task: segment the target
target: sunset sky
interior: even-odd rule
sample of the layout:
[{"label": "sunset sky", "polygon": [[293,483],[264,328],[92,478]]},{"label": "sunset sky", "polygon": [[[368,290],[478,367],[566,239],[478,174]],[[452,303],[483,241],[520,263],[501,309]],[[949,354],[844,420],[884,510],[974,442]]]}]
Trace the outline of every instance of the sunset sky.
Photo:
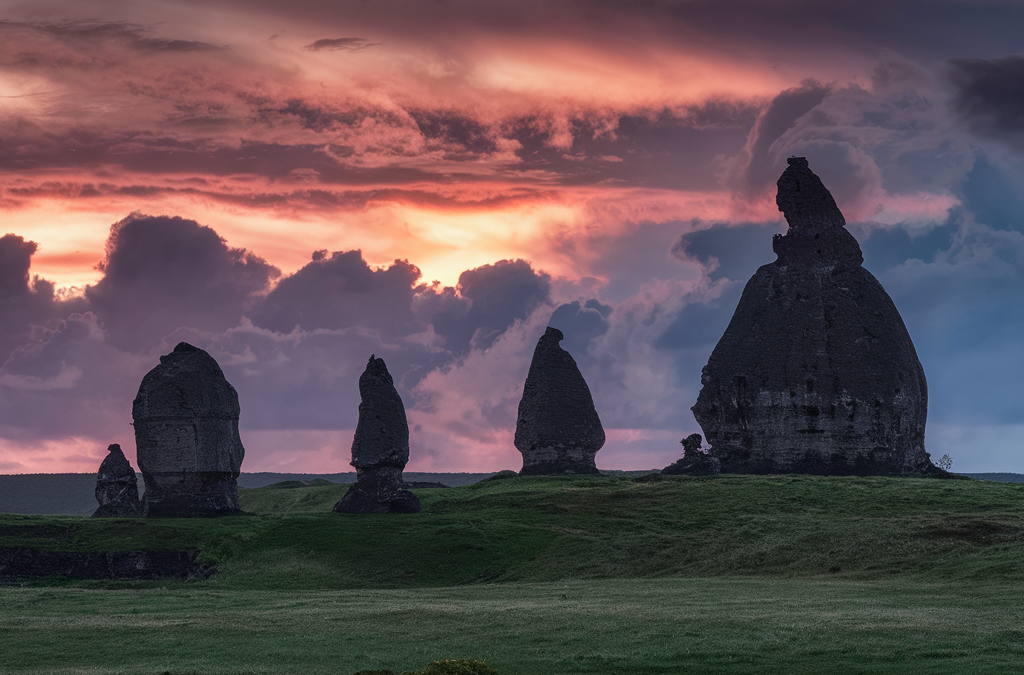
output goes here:
[{"label": "sunset sky", "polygon": [[120,443],[134,464],[131,404],[143,375],[182,339],[210,351],[240,394],[244,471],[347,472],[358,403],[357,379],[371,353],[385,359],[408,409],[412,471],[489,471],[522,466],[512,442],[517,407],[534,345],[548,324],[560,328],[594,395],[609,440],[596,461],[605,469],[658,469],[679,458],[681,437],[700,431],[690,411],[700,387],[700,372],[731,316],[744,284],[758,266],[774,260],[770,237],[786,227],[774,203],[775,183],[790,156],[804,156],[838,201],[872,271],[893,298],[915,343],[930,386],[926,448],[934,458],[949,453],[955,471],[1024,471],[1024,4],[1019,2],[707,0],[615,1],[312,0],[0,1],[0,237],[0,301],[0,473],[95,471],[109,443]]}]

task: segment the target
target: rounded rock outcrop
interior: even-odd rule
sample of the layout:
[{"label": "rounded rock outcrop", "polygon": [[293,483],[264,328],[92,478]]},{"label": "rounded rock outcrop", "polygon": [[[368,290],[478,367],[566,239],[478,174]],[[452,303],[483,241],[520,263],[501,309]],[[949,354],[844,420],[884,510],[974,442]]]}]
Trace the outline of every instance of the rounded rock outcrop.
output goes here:
[{"label": "rounded rock outcrop", "polygon": [[182,341],[170,354],[160,356],[160,364],[145,375],[133,404],[133,414],[139,468],[143,474],[146,489],[143,499],[143,514],[148,517],[183,517],[240,514],[236,481],[245,452],[238,431],[240,410],[237,393],[225,377],[216,360],[203,350]]},{"label": "rounded rock outcrop", "polygon": [[723,473],[795,473],[876,475],[923,475],[937,472],[923,446],[928,394],[924,372],[902,318],[884,288],[862,265],[861,250],[831,195],[803,158],[792,158],[778,182],[777,204],[789,223],[788,233],[773,238],[777,261],[761,267],[747,283],[733,317],[702,372],[702,389],[692,410]]},{"label": "rounded rock outcrop", "polygon": [[524,455],[521,475],[572,474],[599,474],[594,457],[604,444],[606,437],[589,388],[572,356],[558,345],[564,336],[558,329],[548,327],[536,346],[519,405],[514,445]]}]

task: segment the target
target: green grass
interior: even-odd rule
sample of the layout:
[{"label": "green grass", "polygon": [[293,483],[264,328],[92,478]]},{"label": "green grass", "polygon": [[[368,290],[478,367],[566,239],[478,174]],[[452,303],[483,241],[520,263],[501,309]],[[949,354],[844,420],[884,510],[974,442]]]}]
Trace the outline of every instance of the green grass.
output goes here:
[{"label": "green grass", "polygon": [[329,511],[348,486],[242,490],[242,506],[253,516],[192,520],[109,520],[63,517],[0,516],[0,544],[86,551],[143,548],[197,548],[221,573],[203,583],[38,581],[0,588],[0,673],[351,673],[368,668],[417,672],[438,659],[481,659],[503,675],[538,673],[874,673],[1019,672],[1024,644],[1024,484],[881,478],[719,476],[708,478],[511,478],[451,489],[417,491],[424,508],[420,514],[342,515]]}]

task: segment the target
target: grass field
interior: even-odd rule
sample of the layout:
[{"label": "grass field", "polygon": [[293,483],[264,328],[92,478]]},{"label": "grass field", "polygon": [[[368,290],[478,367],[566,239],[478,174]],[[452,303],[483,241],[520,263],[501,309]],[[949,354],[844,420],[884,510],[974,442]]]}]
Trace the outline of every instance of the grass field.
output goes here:
[{"label": "grass field", "polygon": [[351,673],[363,669],[420,670],[433,659],[483,659],[501,675],[572,673],[1024,673],[1024,491],[1024,485],[918,479],[726,476],[709,478],[511,478],[451,489],[418,491],[424,507],[419,515],[346,516],[329,512],[347,486],[242,490],[243,509],[257,515],[210,520],[95,520],[67,517],[0,516],[0,544],[79,550],[122,550],[136,548],[197,548],[221,573],[204,582],[100,582],[38,581],[0,587],[0,671],[15,673]]}]

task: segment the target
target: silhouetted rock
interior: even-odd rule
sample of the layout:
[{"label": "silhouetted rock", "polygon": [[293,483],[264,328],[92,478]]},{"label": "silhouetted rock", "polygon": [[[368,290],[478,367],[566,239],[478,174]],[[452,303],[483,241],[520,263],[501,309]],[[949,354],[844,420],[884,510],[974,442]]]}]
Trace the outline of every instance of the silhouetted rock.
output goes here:
[{"label": "silhouetted rock", "polygon": [[99,467],[95,490],[95,496],[99,506],[92,517],[136,517],[141,515],[141,504],[139,499],[136,473],[123,453],[119,444],[110,444],[108,448],[108,454]]},{"label": "silhouetted rock", "polygon": [[357,480],[335,506],[334,511],[341,513],[379,513],[394,512],[415,513],[420,510],[420,502],[404,485],[402,472],[409,459],[409,430],[403,403],[383,360],[371,355],[366,368],[359,380],[360,402],[358,420],[352,447],[352,465],[357,469]]},{"label": "silhouetted rock", "polygon": [[691,434],[681,441],[683,448],[683,457],[662,470],[661,474],[672,475],[684,475],[701,476],[718,474],[720,470],[720,464],[718,459],[714,457],[707,451],[701,450],[702,440],[701,434]]},{"label": "silhouetted rock", "polygon": [[205,351],[183,342],[170,353],[160,358],[160,363],[145,376],[133,404],[133,415],[139,468],[143,474],[146,488],[143,500],[143,514],[149,517],[215,516],[240,513],[236,482],[245,452],[238,433],[239,405],[236,391],[227,381],[217,362]]},{"label": "silhouetted rock", "polygon": [[724,473],[783,473],[908,475],[935,473],[924,447],[927,395],[925,376],[911,340],[896,307],[877,280],[861,266],[862,254],[833,198],[803,158],[792,158],[778,182],[777,204],[789,223],[788,233],[773,238],[777,261],[761,267],[747,284],[730,323],[702,372],[702,388],[693,411]]},{"label": "silhouetted rock", "polygon": [[548,327],[536,346],[519,406],[514,445],[523,455],[522,475],[561,474],[565,473],[596,474],[595,455],[605,442],[605,435],[589,389],[572,356],[558,345],[564,335],[556,328]]}]

